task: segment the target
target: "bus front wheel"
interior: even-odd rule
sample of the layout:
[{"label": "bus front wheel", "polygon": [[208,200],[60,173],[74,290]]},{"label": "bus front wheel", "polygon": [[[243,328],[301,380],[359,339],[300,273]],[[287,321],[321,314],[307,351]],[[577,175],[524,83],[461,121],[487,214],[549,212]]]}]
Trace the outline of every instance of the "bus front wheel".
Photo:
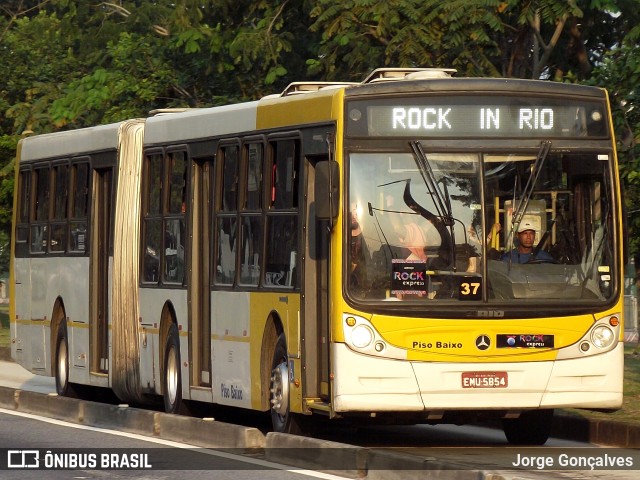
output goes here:
[{"label": "bus front wheel", "polygon": [[290,386],[289,381],[289,375],[288,356],[286,346],[286,340],[284,334],[280,334],[276,343],[273,356],[269,387],[270,395],[270,410],[273,429],[276,432],[297,434],[301,432],[299,421],[296,415],[291,412],[289,407],[290,397],[289,390]]},{"label": "bus front wheel", "polygon": [[509,443],[515,445],[543,445],[549,438],[551,431],[553,416],[553,409],[548,410],[536,410],[524,412],[518,418],[512,419],[503,419],[503,430]]},{"label": "bus front wheel", "polygon": [[179,334],[176,324],[172,324],[169,329],[166,339],[164,359],[164,371],[163,394],[165,411],[168,413],[179,413],[182,399],[180,347],[179,344]]}]

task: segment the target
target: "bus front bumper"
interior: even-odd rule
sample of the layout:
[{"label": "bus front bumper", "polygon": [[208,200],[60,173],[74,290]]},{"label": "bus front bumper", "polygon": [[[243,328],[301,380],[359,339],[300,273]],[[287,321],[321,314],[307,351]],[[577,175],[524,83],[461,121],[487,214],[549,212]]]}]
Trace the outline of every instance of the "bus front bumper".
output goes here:
[{"label": "bus front bumper", "polygon": [[[351,350],[344,344],[332,344],[333,386],[333,409],[337,412],[410,412],[444,410],[485,410],[553,408],[583,408],[616,409],[622,406],[623,365],[624,347],[621,341],[616,348],[606,353],[589,357],[541,362],[467,363],[421,362],[387,359],[359,354]],[[494,387],[463,387],[463,376],[464,372],[497,372],[506,373],[506,384]]]}]

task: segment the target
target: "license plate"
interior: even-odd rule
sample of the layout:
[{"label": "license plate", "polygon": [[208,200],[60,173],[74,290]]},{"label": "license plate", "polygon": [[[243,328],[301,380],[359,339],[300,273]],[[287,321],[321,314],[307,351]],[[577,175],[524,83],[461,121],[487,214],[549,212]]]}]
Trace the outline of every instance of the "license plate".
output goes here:
[{"label": "license plate", "polygon": [[508,376],[507,372],[462,372],[462,388],[506,388],[508,385]]}]

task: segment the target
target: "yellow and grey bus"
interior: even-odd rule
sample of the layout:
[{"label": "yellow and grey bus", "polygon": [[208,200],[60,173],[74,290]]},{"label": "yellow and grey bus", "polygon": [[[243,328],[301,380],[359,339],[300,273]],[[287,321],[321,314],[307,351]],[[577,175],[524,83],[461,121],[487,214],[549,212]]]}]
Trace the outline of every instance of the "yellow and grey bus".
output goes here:
[{"label": "yellow and grey bus", "polygon": [[448,69],[380,69],[360,83],[295,82],[281,94],[231,106],[156,112],[149,118],[25,138],[18,145],[10,285],[12,357],[32,373],[54,376],[60,396],[86,385],[111,388],[122,401],[141,401],[161,395],[167,412],[179,412],[185,399],[270,412],[274,431],[294,432],[308,414],[363,422],[460,423],[486,417],[501,418],[509,443],[542,444],[547,440],[555,408],[614,410],[621,406],[623,367],[623,238],[620,190],[610,108],[606,91],[593,87],[516,79],[456,78]]}]

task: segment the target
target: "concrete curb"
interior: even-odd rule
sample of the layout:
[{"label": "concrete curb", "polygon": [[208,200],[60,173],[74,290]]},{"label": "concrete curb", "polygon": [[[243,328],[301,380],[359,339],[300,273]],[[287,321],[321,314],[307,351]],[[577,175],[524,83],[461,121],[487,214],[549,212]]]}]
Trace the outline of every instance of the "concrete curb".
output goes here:
[{"label": "concrete curb", "polygon": [[81,423],[83,406],[81,402],[71,398],[59,397],[55,394],[44,394],[21,390],[15,390],[15,409],[21,412],[39,414],[46,412],[47,416],[50,416],[56,419],[70,422]]},{"label": "concrete curb", "polygon": [[0,386],[0,408],[34,414],[43,414],[59,420],[98,427],[116,429],[127,432],[179,442],[183,442],[206,448],[226,448],[250,450],[265,447],[265,436],[256,428],[242,426],[190,417],[175,416],[143,409],[134,408],[124,405],[118,406],[57,396],[56,394],[45,394],[13,389]]},{"label": "concrete curb", "polygon": [[299,468],[338,474],[343,477],[371,480],[423,480],[427,478],[445,480],[508,480],[501,475],[478,468],[472,468],[467,465],[461,466],[434,458],[402,452],[398,452],[361,447],[324,440],[272,432],[267,434],[264,454],[266,460]]},{"label": "concrete curb", "polygon": [[422,480],[426,479],[453,480],[521,480],[522,477],[506,476],[481,467],[475,468],[467,463],[463,464],[410,453],[356,446],[318,439],[279,433],[268,433],[264,452],[266,460],[305,469],[337,474],[343,477],[371,480]]},{"label": "concrete curb", "polygon": [[265,447],[265,435],[256,428],[239,426],[231,424],[198,418],[173,415],[162,413],[155,413],[155,426],[158,436],[162,438],[196,445],[209,448],[257,449]]},{"label": "concrete curb", "polygon": [[559,413],[554,416],[552,431],[552,436],[570,440],[583,441],[605,446],[624,448],[640,448],[640,425],[636,424],[630,424],[618,421],[608,420],[591,419]]},{"label": "concrete curb", "polygon": [[0,387],[0,407],[9,410],[16,410],[18,404],[17,400],[17,396],[20,391],[4,387]]},{"label": "concrete curb", "polygon": [[439,460],[433,457],[423,457],[405,453],[374,450],[369,453],[368,462],[367,480],[420,480],[426,478],[436,478],[440,480],[477,480],[490,477],[494,480],[499,480],[503,477],[477,469],[461,468],[456,470],[453,465]]},{"label": "concrete curb", "polygon": [[[265,454],[265,459],[272,462],[281,463],[307,469],[320,470],[329,472],[334,471],[340,471],[340,475],[352,478],[360,478],[367,475],[369,448],[361,447],[324,440],[273,432],[269,432],[266,437]],[[331,470],[326,469],[330,464]]]},{"label": "concrete curb", "polygon": [[13,361],[12,357],[11,356],[11,348],[9,347],[0,347],[0,361]]},{"label": "concrete curb", "polygon": [[87,401],[77,401],[80,405],[77,422],[88,425],[105,428],[110,428],[147,436],[159,436],[155,430],[155,412],[135,408],[131,408],[127,405],[110,405]]}]

